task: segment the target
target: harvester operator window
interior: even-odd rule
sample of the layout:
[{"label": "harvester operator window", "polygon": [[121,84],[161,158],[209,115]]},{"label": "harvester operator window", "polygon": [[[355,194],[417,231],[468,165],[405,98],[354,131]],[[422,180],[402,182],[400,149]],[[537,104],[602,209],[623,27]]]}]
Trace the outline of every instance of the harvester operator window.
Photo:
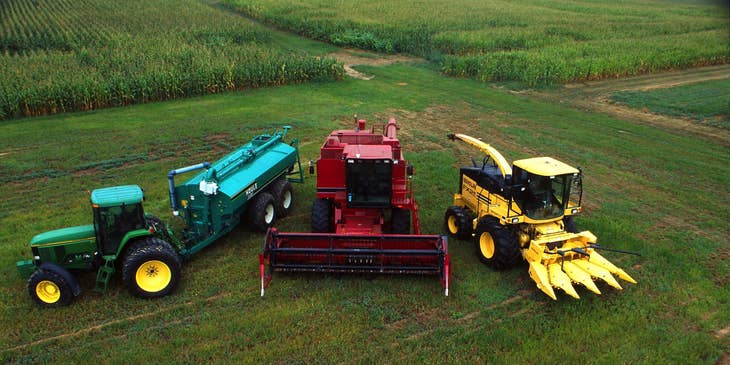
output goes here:
[{"label": "harvester operator window", "polygon": [[537,175],[521,170],[516,170],[514,177],[517,183],[525,188],[514,193],[514,200],[526,215],[532,219],[550,219],[560,217],[564,210],[563,203],[568,192],[569,177],[565,176],[543,176]]},{"label": "harvester operator window", "polygon": [[392,167],[390,161],[386,160],[366,160],[352,159],[347,161],[346,168],[347,202],[349,207],[390,207],[391,203],[392,189]]}]

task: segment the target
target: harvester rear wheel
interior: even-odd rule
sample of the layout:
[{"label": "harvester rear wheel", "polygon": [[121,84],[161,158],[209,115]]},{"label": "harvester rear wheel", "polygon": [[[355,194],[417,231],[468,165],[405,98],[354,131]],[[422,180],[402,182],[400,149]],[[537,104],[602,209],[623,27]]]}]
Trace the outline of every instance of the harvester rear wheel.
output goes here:
[{"label": "harvester rear wheel", "polygon": [[268,228],[273,226],[277,217],[276,206],[274,197],[270,194],[266,192],[262,192],[257,195],[249,205],[247,215],[250,223],[253,228],[261,232],[266,232]]},{"label": "harvester rear wheel", "polygon": [[478,224],[475,233],[475,238],[477,246],[477,253],[481,261],[491,268],[499,270],[512,267],[517,261],[520,255],[519,246],[515,237],[506,226],[503,226],[495,217],[483,217]]},{"label": "harvester rear wheel", "polygon": [[31,297],[37,304],[43,307],[54,307],[65,306],[71,303],[74,297],[70,286],[62,276],[50,271],[42,269],[37,269],[31,276],[28,281],[28,290]]},{"label": "harvester rear wheel", "polygon": [[181,263],[180,258],[170,244],[158,238],[150,237],[132,244],[124,259],[122,273],[124,282],[128,290],[132,295],[143,298],[153,298],[165,296],[172,292],[178,284],[181,273]]},{"label": "harvester rear wheel", "polygon": [[410,210],[406,209],[397,208],[393,208],[391,212],[391,234],[410,234],[411,222]]},{"label": "harvester rear wheel", "polygon": [[319,198],[314,200],[311,213],[311,226],[312,232],[319,233],[328,233],[333,231],[332,226],[332,202],[328,199]]},{"label": "harvester rear wheel", "polygon": [[460,206],[452,206],[447,209],[444,217],[446,230],[449,234],[457,237],[458,239],[465,240],[471,237],[472,231],[472,223],[473,217],[470,211]]},{"label": "harvester rear wheel", "polygon": [[271,192],[275,200],[275,205],[277,216],[280,218],[287,216],[291,212],[293,205],[293,188],[291,183],[284,177],[282,177],[274,183],[271,189]]}]

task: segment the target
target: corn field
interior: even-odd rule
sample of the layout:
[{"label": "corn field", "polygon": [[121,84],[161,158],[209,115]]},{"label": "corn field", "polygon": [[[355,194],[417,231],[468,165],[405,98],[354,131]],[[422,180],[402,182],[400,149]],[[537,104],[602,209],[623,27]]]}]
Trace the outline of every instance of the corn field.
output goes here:
[{"label": "corn field", "polygon": [[281,49],[273,44],[270,31],[239,16],[210,4],[192,0],[132,0],[118,1],[90,0],[3,0],[0,4],[0,119],[118,106],[233,90],[311,81],[334,80],[343,78],[343,69],[334,59],[314,57],[303,52],[293,52]]},{"label": "corn field", "polygon": [[520,81],[532,86],[571,81],[620,77],[648,72],[730,62],[730,25],[727,5],[710,1],[651,1],[628,0],[617,2],[605,1],[531,0],[518,2],[505,0],[472,0],[401,2],[382,0],[363,0],[356,2],[317,0],[296,1],[286,0],[223,0],[232,6],[253,17],[316,39],[342,46],[349,46],[384,52],[403,52],[418,55],[440,63],[445,75],[473,77],[483,81]]}]

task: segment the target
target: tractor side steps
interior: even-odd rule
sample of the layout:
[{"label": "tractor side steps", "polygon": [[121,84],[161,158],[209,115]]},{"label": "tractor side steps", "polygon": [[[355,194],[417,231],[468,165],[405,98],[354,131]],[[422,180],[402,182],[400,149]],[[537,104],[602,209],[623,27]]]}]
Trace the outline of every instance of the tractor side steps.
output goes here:
[{"label": "tractor side steps", "polygon": [[116,270],[114,264],[117,257],[112,255],[110,256],[103,256],[104,261],[103,265],[99,267],[95,283],[94,291],[104,293],[108,286],[110,280]]}]

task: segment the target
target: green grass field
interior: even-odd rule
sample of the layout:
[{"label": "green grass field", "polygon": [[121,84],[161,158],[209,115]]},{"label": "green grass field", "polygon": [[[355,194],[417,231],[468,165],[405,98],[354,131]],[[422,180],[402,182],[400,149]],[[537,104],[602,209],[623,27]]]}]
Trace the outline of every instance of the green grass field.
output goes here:
[{"label": "green grass field", "polygon": [[101,0],[61,1],[39,0],[35,1],[9,0],[0,3],[0,119],[118,106],[235,90],[321,80],[337,80],[343,77],[343,68],[330,58],[321,58],[315,47],[307,47],[304,41],[291,47],[279,44],[275,33],[219,6],[216,1],[179,0],[127,1],[110,2]]},{"label": "green grass field", "polygon": [[630,91],[618,92],[611,95],[612,101],[637,109],[646,109],[654,113],[689,118],[705,124],[711,125],[730,130],[730,79],[720,80],[647,91]]},{"label": "green grass field", "polygon": [[689,2],[661,1],[579,2],[568,0],[535,0],[518,2],[501,0],[475,0],[400,2],[381,0],[368,0],[353,2],[334,2],[326,0],[223,0],[228,4],[255,18],[309,37],[329,42],[336,45],[369,49],[384,52],[404,52],[426,57],[440,64],[447,75],[472,77],[484,81],[520,81],[531,86],[578,80],[588,80],[619,77],[662,70],[730,62],[728,8],[713,1],[697,1]]},{"label": "green grass field", "polygon": [[[8,121],[0,125],[0,193],[5,207],[0,212],[0,325],[0,360],[13,363],[77,362],[272,363],[360,362],[399,363],[715,363],[730,350],[727,334],[730,267],[728,261],[730,157],[724,145],[515,95],[476,81],[445,78],[426,64],[359,68],[375,79],[278,87],[96,111]],[[33,305],[13,264],[29,257],[28,240],[35,234],[49,229],[91,222],[86,189],[134,182],[146,189],[146,211],[171,220],[165,177],[170,169],[217,158],[264,129],[289,123],[296,128],[290,134],[301,139],[303,159],[316,159],[320,143],[332,129],[350,126],[353,113],[382,122],[392,115],[399,120],[406,157],[414,164],[423,231],[441,233],[443,214],[458,183],[456,145],[444,137],[449,130],[483,137],[511,159],[547,154],[584,169],[586,212],[577,223],[595,233],[603,245],[642,252],[642,257],[606,254],[640,282],[619,292],[603,285],[601,297],[580,289],[581,301],[562,295],[556,303],[540,292],[529,278],[525,265],[505,272],[492,272],[477,260],[472,242],[451,240],[453,279],[451,295],[445,298],[438,280],[432,277],[318,275],[275,275],[265,298],[258,297],[258,259],[263,237],[242,226],[183,265],[183,283],[173,295],[155,301],[131,298],[117,278],[105,296],[91,292],[93,273],[80,276],[86,290],[72,306],[46,311]],[[312,177],[296,189],[294,214],[278,223],[279,229],[306,232],[314,189]]]}]

